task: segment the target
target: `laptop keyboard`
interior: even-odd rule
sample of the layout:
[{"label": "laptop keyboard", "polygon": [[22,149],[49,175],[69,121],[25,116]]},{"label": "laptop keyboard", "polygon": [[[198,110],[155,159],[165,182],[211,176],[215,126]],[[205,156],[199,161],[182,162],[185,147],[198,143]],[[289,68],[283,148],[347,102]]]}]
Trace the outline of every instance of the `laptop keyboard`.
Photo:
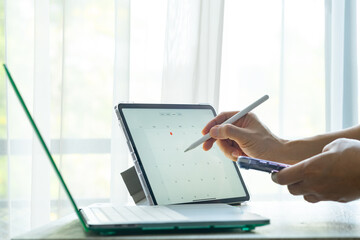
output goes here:
[{"label": "laptop keyboard", "polygon": [[93,213],[99,221],[106,222],[134,222],[143,221],[147,222],[156,221],[162,221],[166,222],[184,220],[188,219],[184,216],[164,206],[124,206],[122,207],[99,207],[101,208],[94,207],[90,207]]}]

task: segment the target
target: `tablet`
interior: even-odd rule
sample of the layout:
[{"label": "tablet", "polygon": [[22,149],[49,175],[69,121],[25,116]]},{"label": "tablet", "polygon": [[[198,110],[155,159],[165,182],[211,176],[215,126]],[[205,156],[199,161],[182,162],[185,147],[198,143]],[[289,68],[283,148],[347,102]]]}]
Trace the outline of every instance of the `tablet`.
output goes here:
[{"label": "tablet", "polygon": [[187,203],[211,202],[232,203],[237,203],[249,200],[249,195],[236,163],[225,157],[216,144],[210,151],[204,151],[201,146],[185,153],[184,150],[191,144],[202,136],[201,131],[206,124],[216,115],[214,109],[209,105],[151,104],[134,104],[122,103],[115,106],[115,111],[125,134],[135,167],[147,199],[150,204],[161,205]]}]

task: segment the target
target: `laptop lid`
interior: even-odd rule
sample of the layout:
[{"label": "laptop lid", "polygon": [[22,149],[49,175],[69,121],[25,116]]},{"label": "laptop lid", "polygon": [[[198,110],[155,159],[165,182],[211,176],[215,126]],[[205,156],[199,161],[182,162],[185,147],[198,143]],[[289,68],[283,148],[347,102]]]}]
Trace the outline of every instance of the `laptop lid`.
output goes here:
[{"label": "laptop lid", "polygon": [[[258,226],[269,224],[269,220],[258,215],[249,213],[244,214],[240,209],[234,208],[223,204],[211,205],[193,205],[193,209],[186,205],[179,205],[171,206],[167,209],[158,209],[161,211],[167,211],[166,217],[169,217],[168,212],[176,215],[181,214],[185,214],[171,221],[136,221],[134,222],[122,221],[120,225],[118,221],[110,221],[106,219],[100,222],[98,218],[89,218],[89,216],[94,215],[91,208],[101,211],[112,206],[104,206],[100,204],[79,209],[66,184],[40,132],[27,107],[22,97],[5,64],[3,64],[5,71],[18,99],[28,118],[50,162],[74,209],[85,231],[93,230],[102,234],[114,234],[120,232],[137,233],[143,230],[175,230],[201,228],[240,228],[243,230],[248,231]],[[148,206],[153,211],[159,213],[155,207]],[[137,211],[141,210],[141,207],[131,206]],[[190,216],[194,216],[193,220]],[[195,210],[195,216],[193,215]]]},{"label": "laptop lid", "polygon": [[249,200],[249,194],[236,164],[228,159],[224,155],[216,145],[208,152],[199,147],[185,153],[184,150],[195,140],[200,137],[202,128],[216,115],[214,110],[210,105],[188,104],[142,104],[120,103],[115,108],[117,116],[125,134],[134,164],[148,201],[152,204],[159,205],[190,203],[237,203]]},{"label": "laptop lid", "polygon": [[82,225],[87,232],[89,230],[86,225],[79,211],[79,209],[66,184],[49,150],[39,130],[28,109],[10,73],[6,65],[4,63],[3,66],[5,70],[9,80],[13,88],[16,95],[19,100],[22,107],[25,112],[27,117],[31,124],[48,158],[56,174],[60,181],[60,183],[63,187],[65,191],[66,194],[70,200],[71,204],[77,215]]}]

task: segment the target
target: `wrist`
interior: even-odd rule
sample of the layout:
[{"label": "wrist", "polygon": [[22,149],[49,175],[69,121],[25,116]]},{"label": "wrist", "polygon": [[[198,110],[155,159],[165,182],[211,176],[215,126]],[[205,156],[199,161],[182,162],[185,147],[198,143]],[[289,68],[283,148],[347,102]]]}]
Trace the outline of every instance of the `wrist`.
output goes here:
[{"label": "wrist", "polygon": [[275,136],[273,136],[273,137],[268,140],[270,141],[263,141],[265,142],[272,143],[267,146],[269,146],[267,154],[264,154],[264,159],[265,159],[277,162],[282,162],[288,164],[292,164],[292,162],[289,162],[289,159],[292,159],[291,155],[291,148],[289,145],[291,141],[279,138]]},{"label": "wrist", "polygon": [[315,138],[310,138],[293,140],[289,140],[285,141],[284,146],[284,150],[283,155],[286,161],[292,164],[296,163],[303,160],[318,154],[322,152],[323,147],[327,144],[327,141],[317,141],[316,138],[318,137],[313,137]]},{"label": "wrist", "polygon": [[299,151],[299,146],[301,146],[301,140],[284,140],[283,143],[283,150],[282,154],[283,158],[282,160],[285,161],[290,164],[294,164],[298,162],[303,159],[305,159],[300,156],[301,151]]},{"label": "wrist", "polygon": [[300,159],[298,155],[295,150],[297,145],[298,145],[298,141],[296,140],[291,140],[279,139],[279,143],[280,147],[278,153],[279,153],[278,160],[276,161],[280,161],[287,164],[294,164],[300,161]]}]

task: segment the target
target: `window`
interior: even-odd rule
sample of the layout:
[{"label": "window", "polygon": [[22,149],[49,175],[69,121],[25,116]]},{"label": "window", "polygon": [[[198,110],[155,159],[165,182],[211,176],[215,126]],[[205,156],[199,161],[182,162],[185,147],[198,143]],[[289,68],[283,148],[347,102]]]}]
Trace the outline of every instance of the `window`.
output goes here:
[{"label": "window", "polygon": [[[225,5],[222,61],[220,95],[220,111],[240,110],[263,95],[268,94],[270,99],[254,111],[273,133],[285,139],[293,139],[315,135],[325,131],[325,87],[324,64],[324,1],[284,1],[280,0],[274,1],[259,0],[251,1],[241,0],[243,1],[226,1]],[[278,187],[269,180],[269,176],[262,173],[242,171],[253,198],[258,199],[272,198],[272,194],[278,192]],[[284,197],[290,194],[284,192]],[[306,13],[306,17],[302,14]]]}]

